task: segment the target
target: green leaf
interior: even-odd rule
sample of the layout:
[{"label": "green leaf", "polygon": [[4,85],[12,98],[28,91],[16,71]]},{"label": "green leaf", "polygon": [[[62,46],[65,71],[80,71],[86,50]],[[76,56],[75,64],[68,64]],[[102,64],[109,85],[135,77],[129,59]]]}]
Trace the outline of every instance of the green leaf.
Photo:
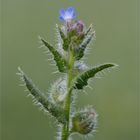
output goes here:
[{"label": "green leaf", "polygon": [[85,50],[88,45],[92,40],[95,36],[95,32],[93,30],[91,25],[87,30],[84,35],[85,35],[84,39],[83,40],[76,49],[76,54],[75,52],[76,57],[75,55],[76,60],[80,60],[84,55]]},{"label": "green leaf", "polygon": [[65,35],[61,29],[62,28],[58,27],[58,30],[60,34],[61,38],[63,42],[63,48],[66,52],[68,49],[70,41],[69,40]]},{"label": "green leaf", "polygon": [[19,68],[18,69],[19,73],[17,74],[20,75],[20,76],[26,87],[29,91],[33,98],[33,100],[35,103],[36,104],[40,106],[45,112],[49,112],[51,115],[52,116],[58,120],[58,122],[63,123],[65,123],[65,118],[63,109],[59,106],[51,103],[47,98],[47,96],[39,90],[28,76]]},{"label": "green leaf", "polygon": [[79,89],[83,89],[83,87],[88,85],[88,81],[89,79],[94,77],[98,72],[100,72],[105,69],[116,66],[115,64],[105,64],[98,66],[94,68],[90,69],[86,71],[81,74],[76,78],[74,88]]},{"label": "green leaf", "polygon": [[93,29],[92,24],[91,24],[85,32],[85,35],[88,35]]},{"label": "green leaf", "polygon": [[61,72],[65,72],[66,70],[66,62],[63,58],[62,56],[56,49],[43,39],[41,37],[41,40],[43,43],[49,50],[53,55],[55,61],[59,71]]}]

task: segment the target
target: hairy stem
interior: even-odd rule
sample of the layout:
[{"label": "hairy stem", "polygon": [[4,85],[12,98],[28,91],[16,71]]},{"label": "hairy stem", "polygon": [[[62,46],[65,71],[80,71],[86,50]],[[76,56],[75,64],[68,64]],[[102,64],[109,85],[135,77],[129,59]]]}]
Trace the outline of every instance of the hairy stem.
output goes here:
[{"label": "hairy stem", "polygon": [[64,110],[66,117],[67,121],[66,125],[65,123],[62,129],[62,140],[68,140],[69,134],[70,117],[71,100],[71,92],[72,94],[71,84],[73,77],[73,72],[74,58],[72,50],[69,50],[69,64],[67,76],[67,92],[66,97],[64,103]]}]

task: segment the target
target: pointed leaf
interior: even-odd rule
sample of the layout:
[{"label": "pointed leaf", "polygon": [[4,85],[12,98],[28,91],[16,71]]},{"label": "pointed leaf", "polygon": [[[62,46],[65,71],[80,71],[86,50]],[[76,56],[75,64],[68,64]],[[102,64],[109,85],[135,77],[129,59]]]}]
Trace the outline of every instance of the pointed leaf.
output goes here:
[{"label": "pointed leaf", "polygon": [[98,66],[94,68],[90,69],[79,75],[76,79],[75,83],[74,88],[79,89],[83,89],[83,87],[88,85],[88,81],[89,79],[94,77],[97,73],[105,69],[116,66],[115,64],[104,64],[99,66]]},{"label": "pointed leaf", "polygon": [[58,30],[60,34],[61,38],[63,42],[63,49],[67,51],[69,46],[69,42],[70,42],[68,38],[67,38],[59,26],[58,29]]},{"label": "pointed leaf", "polygon": [[28,76],[19,68],[18,69],[19,71],[18,76],[19,74],[22,80],[26,86],[26,87],[29,91],[33,98],[34,102],[38,105],[40,105],[42,109],[46,112],[46,111],[48,112],[54,117],[61,123],[65,123],[65,118],[63,110],[60,106],[53,104],[48,100],[46,95],[39,90]]},{"label": "pointed leaf", "polygon": [[85,32],[85,35],[88,35],[93,29],[92,24],[91,24]]},{"label": "pointed leaf", "polygon": [[66,64],[66,63],[62,56],[56,49],[43,39],[41,37],[41,40],[45,46],[49,49],[49,51],[53,54],[54,58],[55,61],[59,71],[61,72],[65,72],[66,70],[66,66],[65,68]]},{"label": "pointed leaf", "polygon": [[80,60],[84,55],[85,50],[88,45],[92,40],[95,36],[95,32],[93,30],[91,25],[87,30],[84,35],[85,35],[84,39],[83,40],[76,49],[76,57],[75,55],[76,60]]}]

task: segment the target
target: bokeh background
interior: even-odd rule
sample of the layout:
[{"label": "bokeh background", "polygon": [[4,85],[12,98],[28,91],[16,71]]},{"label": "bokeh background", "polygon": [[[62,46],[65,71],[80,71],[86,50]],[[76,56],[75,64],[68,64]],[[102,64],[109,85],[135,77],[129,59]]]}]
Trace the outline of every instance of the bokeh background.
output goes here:
[{"label": "bokeh background", "polygon": [[[43,37],[53,44],[55,44],[55,23],[62,24],[58,19],[58,12],[60,8],[70,6],[74,7],[77,13],[77,19],[83,20],[87,26],[92,23],[96,31],[96,39],[90,47],[92,48],[87,58],[86,63],[90,66],[106,62],[113,62],[119,65],[117,69],[105,75],[100,79],[96,79],[90,84],[93,88],[92,90],[88,88],[85,89],[88,95],[82,92],[78,94],[77,107],[81,108],[85,105],[89,104],[93,105],[99,115],[97,131],[93,137],[89,137],[89,140],[138,140],[138,99],[139,101],[138,94],[138,0],[84,0],[86,1],[72,0],[69,1],[65,0],[2,0],[1,2],[2,22],[2,33],[1,64],[2,62],[1,73],[1,112],[0,116],[1,118],[1,140],[55,140],[56,132],[56,128],[55,124],[51,122],[51,119],[36,108],[36,106],[32,105],[32,99],[27,97],[22,87],[19,87],[19,78],[16,74],[18,65],[29,75],[42,91],[47,91],[50,84],[60,75],[51,73],[56,70],[48,64],[51,62],[45,60],[48,58],[39,47],[38,39],[38,35]],[[79,140],[83,137],[74,136],[74,140]]]}]

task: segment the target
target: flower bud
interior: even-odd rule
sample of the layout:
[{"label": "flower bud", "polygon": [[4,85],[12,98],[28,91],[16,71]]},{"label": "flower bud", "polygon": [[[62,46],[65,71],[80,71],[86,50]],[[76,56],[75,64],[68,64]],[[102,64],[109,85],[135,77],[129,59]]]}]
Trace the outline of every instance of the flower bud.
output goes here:
[{"label": "flower bud", "polygon": [[79,62],[78,60],[77,63],[76,61],[74,65],[73,72],[74,76],[76,76],[81,73],[88,69],[88,67],[81,61]]},{"label": "flower bud", "polygon": [[63,78],[61,78],[57,80],[51,87],[50,91],[49,96],[53,103],[55,103],[62,104],[64,100],[66,93],[66,80]]},{"label": "flower bud", "polygon": [[78,33],[84,32],[83,31],[84,27],[84,23],[83,22],[79,20],[78,22],[77,20],[77,22],[73,24],[72,29],[73,30]]},{"label": "flower bud", "polygon": [[73,126],[72,130],[74,131],[72,132],[77,132],[84,135],[88,134],[95,130],[97,119],[97,115],[95,111],[92,107],[89,107],[84,110],[76,113],[75,114],[72,120]]},{"label": "flower bud", "polygon": [[70,34],[72,36],[77,36],[85,34],[84,33],[84,26],[85,26],[83,22],[79,20],[80,21],[71,22],[73,21],[68,21],[62,26],[63,30],[62,28],[63,31],[67,31],[68,36]]}]

